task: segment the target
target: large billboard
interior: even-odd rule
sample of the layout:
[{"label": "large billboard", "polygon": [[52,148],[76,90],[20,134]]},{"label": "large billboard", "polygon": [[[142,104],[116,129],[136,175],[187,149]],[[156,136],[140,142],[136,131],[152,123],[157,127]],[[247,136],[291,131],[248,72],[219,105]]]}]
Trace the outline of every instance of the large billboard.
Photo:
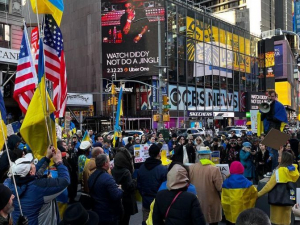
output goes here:
[{"label": "large billboard", "polygon": [[186,90],[186,87],[184,86],[169,85],[169,96],[170,100],[171,110],[176,110],[203,111],[239,111],[239,96],[238,92],[229,93],[225,90],[217,90],[198,88],[193,87],[189,86]]},{"label": "large billboard", "polygon": [[194,68],[194,77],[204,76],[204,70],[206,75],[218,75],[230,78],[232,78],[232,70],[234,70],[249,73],[251,72],[250,57],[250,40],[219,28],[190,17],[187,17],[186,21],[187,25],[187,47],[187,59],[201,64]]},{"label": "large billboard", "polygon": [[[107,77],[115,73],[119,77],[137,76],[150,74],[149,75],[157,74],[158,69],[154,67],[158,64],[158,21],[161,20],[161,39],[164,40],[164,24],[165,16],[164,1],[158,0],[153,1],[141,0],[104,0],[101,4],[102,47],[103,75]],[[162,53],[165,47],[162,45]],[[162,54],[162,59],[165,57]]]}]

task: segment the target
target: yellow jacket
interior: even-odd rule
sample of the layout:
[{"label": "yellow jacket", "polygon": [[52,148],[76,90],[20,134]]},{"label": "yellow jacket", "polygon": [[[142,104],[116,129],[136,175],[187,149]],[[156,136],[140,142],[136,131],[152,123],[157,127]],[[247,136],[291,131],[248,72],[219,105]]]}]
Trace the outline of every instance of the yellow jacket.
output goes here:
[{"label": "yellow jacket", "polygon": [[[279,183],[295,182],[297,181],[299,177],[299,173],[297,169],[297,165],[293,163],[293,165],[295,169],[291,170],[287,167],[281,167],[277,169],[268,182],[263,188],[262,190],[258,192],[258,197],[260,197],[272,190],[278,182]],[[270,205],[270,219],[272,223],[277,224],[286,225],[290,225],[291,221],[291,214],[292,206],[282,206]]]}]

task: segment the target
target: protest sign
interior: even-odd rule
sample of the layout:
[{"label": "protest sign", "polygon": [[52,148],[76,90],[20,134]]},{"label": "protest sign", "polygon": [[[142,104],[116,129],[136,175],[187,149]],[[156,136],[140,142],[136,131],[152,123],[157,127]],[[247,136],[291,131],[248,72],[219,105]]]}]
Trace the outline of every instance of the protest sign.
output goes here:
[{"label": "protest sign", "polygon": [[279,150],[281,146],[284,146],[290,138],[290,136],[289,135],[279,131],[273,128],[268,132],[268,133],[264,139],[261,143],[262,144],[277,150]]},{"label": "protest sign", "polygon": [[220,162],[220,151],[213,151],[211,154],[211,161],[216,164],[219,164]]},{"label": "protest sign", "polygon": [[229,165],[227,164],[216,164],[217,168],[218,166],[222,175],[223,180],[225,180],[228,176],[229,175],[230,175]]},{"label": "protest sign", "polygon": [[134,152],[135,160],[134,158],[135,163],[140,163],[145,162],[145,161],[149,156],[149,147],[151,147],[147,144],[137,144],[139,145],[134,145]]}]

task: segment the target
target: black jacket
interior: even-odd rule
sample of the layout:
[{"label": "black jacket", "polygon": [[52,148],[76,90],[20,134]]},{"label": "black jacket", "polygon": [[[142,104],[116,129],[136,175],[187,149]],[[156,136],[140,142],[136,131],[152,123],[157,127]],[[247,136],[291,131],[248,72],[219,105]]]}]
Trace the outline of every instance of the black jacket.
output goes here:
[{"label": "black jacket", "polygon": [[136,214],[138,212],[137,205],[135,197],[135,192],[137,184],[136,185],[136,180],[133,180],[130,172],[128,169],[115,166],[112,171],[112,174],[117,184],[121,184],[122,185],[123,195],[122,202],[124,209],[125,214],[132,215]]},{"label": "black jacket", "polygon": [[174,155],[172,157],[172,161],[177,162],[183,163],[183,145],[179,144],[177,144],[174,150]]},{"label": "black jacket", "polygon": [[196,195],[193,194],[186,191],[183,191],[177,198],[170,208],[169,212],[164,223],[164,221],[167,210],[174,198],[177,194],[179,190],[170,191],[168,190],[163,190],[158,193],[155,202],[152,219],[153,219],[153,225],[170,225],[168,224],[177,225],[204,225],[206,224],[204,216],[201,209],[199,201]]}]

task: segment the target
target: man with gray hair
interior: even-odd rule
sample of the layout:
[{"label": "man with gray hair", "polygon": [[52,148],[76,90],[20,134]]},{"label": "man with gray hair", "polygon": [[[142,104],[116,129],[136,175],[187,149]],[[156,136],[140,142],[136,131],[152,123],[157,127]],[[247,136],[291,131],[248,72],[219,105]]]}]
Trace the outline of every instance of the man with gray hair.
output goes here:
[{"label": "man with gray hair", "polygon": [[85,165],[83,172],[82,186],[83,192],[88,193],[89,193],[88,182],[88,180],[91,175],[96,169],[96,162],[95,160],[98,155],[103,154],[104,154],[104,150],[100,147],[96,147],[92,149],[92,157],[89,162]]},{"label": "man with gray hair", "polygon": [[123,212],[121,199],[123,195],[123,191],[121,189],[116,183],[113,177],[107,173],[110,167],[109,157],[105,154],[99,154],[96,158],[96,164],[97,170],[93,173],[92,173],[88,181],[88,186],[92,199],[94,199],[94,204],[92,210],[98,214],[99,218],[99,224],[112,224],[110,225],[118,224],[118,221]]},{"label": "man with gray hair", "polygon": [[206,149],[200,148],[200,150],[197,150],[200,159],[198,163],[196,163],[190,167],[189,173],[191,182],[196,188],[198,198],[205,217],[206,222],[212,225],[217,225],[222,219],[222,210],[220,198],[220,193],[222,189],[223,179],[219,168],[215,166],[215,165],[211,160],[211,152],[208,146]]}]

